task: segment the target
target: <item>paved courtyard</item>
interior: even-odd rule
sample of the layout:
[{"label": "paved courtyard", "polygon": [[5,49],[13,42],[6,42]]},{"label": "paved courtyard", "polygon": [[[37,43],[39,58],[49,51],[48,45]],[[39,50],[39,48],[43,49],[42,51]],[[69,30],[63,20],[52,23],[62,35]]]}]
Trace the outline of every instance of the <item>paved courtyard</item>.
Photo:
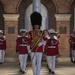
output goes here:
[{"label": "paved courtyard", "polygon": [[[55,71],[56,75],[75,75],[75,64],[70,62],[71,61],[66,60],[68,61],[63,61],[65,60],[61,61],[57,60],[59,61],[56,63],[56,70]],[[19,71],[19,66],[18,62],[4,62],[4,63],[0,65],[0,75],[21,75],[21,73]],[[46,66],[46,61],[43,61],[41,71],[41,75],[50,75],[52,74],[49,74]],[[27,66],[27,73],[25,74],[22,75],[33,75],[31,65],[29,66],[28,67],[29,63]]]}]

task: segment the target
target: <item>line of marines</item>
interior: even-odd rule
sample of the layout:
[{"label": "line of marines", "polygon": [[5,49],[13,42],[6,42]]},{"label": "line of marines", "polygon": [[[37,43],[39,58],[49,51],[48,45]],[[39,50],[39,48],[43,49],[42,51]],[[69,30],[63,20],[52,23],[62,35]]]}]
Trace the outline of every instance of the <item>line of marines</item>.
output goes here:
[{"label": "line of marines", "polygon": [[[20,32],[20,36],[17,37],[16,42],[16,53],[17,53],[19,57],[20,67],[20,71],[22,74],[26,73],[26,67],[28,55],[30,55],[32,66],[33,75],[40,75],[41,67],[42,57],[44,52],[45,52],[48,66],[49,73],[54,74],[55,74],[55,63],[57,54],[59,54],[59,50],[58,45],[59,45],[59,41],[56,35],[57,35],[57,31],[56,33],[54,29],[44,30],[44,31],[40,29],[42,22],[42,18],[41,14],[37,12],[33,12],[30,17],[31,23],[31,24],[33,28],[32,30],[28,32],[26,29],[21,29]],[[4,57],[6,48],[6,39],[4,35],[3,37],[3,32],[4,31],[0,30],[0,63],[1,65],[4,61]],[[73,40],[72,46],[74,51],[72,52],[75,53],[75,41],[74,43],[75,39],[75,35],[72,36],[74,37],[70,37],[70,44]],[[73,60],[75,60],[75,55],[73,55]]]}]

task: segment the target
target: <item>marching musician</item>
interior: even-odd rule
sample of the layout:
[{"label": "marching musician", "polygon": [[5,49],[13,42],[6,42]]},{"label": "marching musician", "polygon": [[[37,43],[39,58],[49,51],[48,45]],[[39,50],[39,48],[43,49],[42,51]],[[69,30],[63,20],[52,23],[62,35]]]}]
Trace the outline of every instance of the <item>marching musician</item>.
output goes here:
[{"label": "marching musician", "polygon": [[4,35],[3,36],[3,32],[4,31],[0,30],[0,63],[1,65],[4,61],[5,52],[6,48],[6,39]]},{"label": "marching musician", "polygon": [[75,63],[75,31],[73,31],[73,35],[72,33],[69,40],[70,43],[71,53],[71,61]]},{"label": "marching musician", "polygon": [[57,34],[57,32],[56,32],[52,29],[51,29],[49,30],[48,31],[50,38],[48,38],[46,45],[46,51],[47,61],[49,69],[49,73],[54,74],[55,74],[55,64],[56,56],[58,53],[58,40],[54,37],[56,33]]},{"label": "marching musician", "polygon": [[43,38],[43,31],[41,30],[40,29],[42,22],[42,18],[41,14],[37,12],[33,12],[30,17],[32,26],[33,27],[33,31],[32,29],[29,33],[31,37],[31,42],[32,40],[31,45],[31,57],[32,65],[33,75],[40,75],[41,64],[43,51],[43,46],[45,43],[44,39]]},{"label": "marching musician", "polygon": [[16,52],[19,53],[19,57],[20,65],[20,71],[22,74],[26,73],[26,66],[28,54],[28,48],[30,45],[29,37],[27,33],[27,30],[23,29],[20,30],[21,36],[17,38],[16,43]]}]

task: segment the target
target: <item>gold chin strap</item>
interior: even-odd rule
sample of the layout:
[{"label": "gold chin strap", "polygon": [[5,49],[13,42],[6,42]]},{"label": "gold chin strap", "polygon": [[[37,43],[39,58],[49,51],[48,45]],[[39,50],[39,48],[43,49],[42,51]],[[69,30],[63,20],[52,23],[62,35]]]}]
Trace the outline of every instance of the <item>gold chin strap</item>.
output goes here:
[{"label": "gold chin strap", "polygon": [[41,30],[40,30],[33,40],[31,44],[31,49],[32,49],[39,43],[41,38],[42,38],[43,31]]}]

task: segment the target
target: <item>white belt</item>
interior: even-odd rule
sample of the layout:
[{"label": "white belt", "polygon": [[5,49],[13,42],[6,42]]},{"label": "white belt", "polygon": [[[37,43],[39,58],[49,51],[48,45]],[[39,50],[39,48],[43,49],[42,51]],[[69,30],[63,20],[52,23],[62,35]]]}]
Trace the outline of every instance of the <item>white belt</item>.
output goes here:
[{"label": "white belt", "polygon": [[26,46],[28,45],[22,44],[19,45],[22,46]]},{"label": "white belt", "polygon": [[56,48],[56,46],[48,46],[48,48]]}]

